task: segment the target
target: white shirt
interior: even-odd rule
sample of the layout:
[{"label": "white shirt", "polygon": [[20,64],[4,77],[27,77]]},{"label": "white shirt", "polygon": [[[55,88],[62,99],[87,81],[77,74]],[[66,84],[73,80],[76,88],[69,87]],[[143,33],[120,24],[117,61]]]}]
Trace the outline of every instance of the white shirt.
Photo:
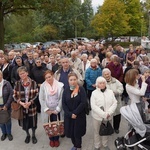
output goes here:
[{"label": "white shirt", "polygon": [[144,82],[142,82],[141,90],[136,82],[135,86],[132,86],[128,84],[126,84],[126,90],[128,94],[131,101],[131,103],[136,103],[140,102],[140,98],[142,95],[143,97],[147,88],[147,84]]}]

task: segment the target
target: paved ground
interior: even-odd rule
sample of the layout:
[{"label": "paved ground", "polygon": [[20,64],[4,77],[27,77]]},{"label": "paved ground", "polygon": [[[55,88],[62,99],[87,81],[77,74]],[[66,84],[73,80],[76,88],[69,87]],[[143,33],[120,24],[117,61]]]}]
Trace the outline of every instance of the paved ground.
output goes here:
[{"label": "paved ground", "polygon": [[[70,150],[72,146],[71,140],[65,137],[66,138],[60,138],[60,146],[57,148],[51,148],[49,145],[49,140],[45,133],[41,123],[40,114],[39,115],[38,124],[38,128],[36,134],[38,141],[38,143],[33,145],[31,141],[29,144],[25,144],[24,141],[24,140],[26,136],[25,132],[18,126],[18,122],[16,120],[12,120],[12,133],[14,138],[13,141],[8,141],[8,139],[7,139],[4,141],[0,141],[0,150]],[[92,118],[90,114],[88,117],[87,115],[87,132],[85,136],[83,138],[82,150],[92,150],[94,149],[93,140],[93,133],[92,122]],[[109,142],[109,146],[111,150],[116,150],[115,146],[114,145],[114,140],[119,136],[124,136],[127,130],[127,123],[125,119],[123,118],[122,117],[120,132],[119,134],[114,134],[110,137]]]}]

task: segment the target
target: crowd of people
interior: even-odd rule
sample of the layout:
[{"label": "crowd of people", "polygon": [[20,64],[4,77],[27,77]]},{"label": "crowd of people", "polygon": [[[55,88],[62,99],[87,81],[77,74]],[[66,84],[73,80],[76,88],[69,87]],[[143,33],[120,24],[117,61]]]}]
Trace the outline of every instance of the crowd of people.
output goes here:
[{"label": "crowd of people", "polygon": [[[131,103],[137,103],[141,101],[148,103],[146,109],[150,114],[150,62],[145,49],[141,46],[134,47],[133,44],[129,45],[129,49],[125,51],[123,47],[118,44],[114,47],[111,45],[106,46],[97,41],[86,43],[63,43],[52,45],[48,48],[44,49],[40,46],[33,48],[32,46],[25,49],[20,52],[16,52],[12,50],[7,54],[0,50],[0,109],[7,110],[11,114],[11,102],[15,101],[21,105],[23,109],[23,119],[18,121],[19,124],[26,133],[25,143],[29,143],[31,138],[34,145],[39,141],[36,137],[37,121],[37,116],[39,112],[42,116],[46,115],[46,122],[49,118],[51,122],[56,121],[59,117],[59,120],[64,120],[64,136],[71,138],[73,146],[70,150],[81,150],[82,146],[82,138],[86,133],[86,116],[91,111],[94,133],[94,150],[100,150],[102,146],[106,150],[110,150],[108,144],[109,136],[100,136],[99,131],[102,120],[110,120],[116,134],[120,133],[120,125],[121,119],[120,108],[124,105],[128,105]],[[0,124],[2,132],[1,141],[3,141],[8,137],[9,141],[13,140],[13,136],[11,132],[11,119],[5,124]],[[58,136],[48,138],[50,147],[58,147],[60,144]],[[32,138],[30,135],[29,129],[32,129]]]}]

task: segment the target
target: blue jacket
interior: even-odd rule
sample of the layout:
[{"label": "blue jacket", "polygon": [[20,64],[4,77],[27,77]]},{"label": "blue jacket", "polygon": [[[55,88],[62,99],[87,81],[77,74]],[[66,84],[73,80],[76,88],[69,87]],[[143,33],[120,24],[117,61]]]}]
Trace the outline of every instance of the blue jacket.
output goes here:
[{"label": "blue jacket", "polygon": [[102,72],[101,68],[98,67],[94,70],[90,67],[86,70],[85,75],[85,79],[87,87],[87,90],[95,90],[95,89],[92,85],[96,83],[96,79],[100,76],[102,76]]}]

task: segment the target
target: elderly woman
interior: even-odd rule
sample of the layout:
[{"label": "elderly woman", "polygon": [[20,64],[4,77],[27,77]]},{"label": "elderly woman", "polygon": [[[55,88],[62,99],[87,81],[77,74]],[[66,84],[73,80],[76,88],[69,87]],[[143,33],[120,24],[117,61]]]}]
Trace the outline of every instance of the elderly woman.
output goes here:
[{"label": "elderly woman", "polygon": [[[1,70],[0,73],[0,110],[8,110],[9,114],[11,112],[10,108],[11,109],[10,105],[11,107],[11,103],[13,100],[13,96],[12,98],[13,92],[12,87],[10,83],[7,81],[3,79],[3,76]],[[4,141],[6,138],[7,136],[10,142],[11,141],[13,140],[13,137],[11,133],[11,128],[12,124],[11,121],[11,117],[10,119],[7,123],[3,124],[0,124],[0,125],[2,132],[1,141]]]},{"label": "elderly woman", "polygon": [[92,116],[93,118],[94,136],[94,143],[95,149],[93,150],[100,150],[100,147],[103,146],[105,150],[110,150],[108,146],[108,140],[109,136],[100,136],[99,134],[100,126],[102,122],[103,118],[105,120],[111,120],[114,112],[115,112],[117,105],[117,101],[113,92],[113,91],[107,88],[106,87],[107,82],[105,78],[101,77],[98,77],[96,81],[96,89],[92,92],[91,99]]},{"label": "elderly woman", "polygon": [[38,94],[38,90],[37,85],[35,81],[28,77],[28,72],[26,67],[24,66],[17,68],[17,70],[18,74],[20,78],[21,79],[17,81],[14,88],[14,94],[13,96],[15,101],[20,104],[23,108],[23,120],[19,120],[19,124],[21,127],[22,125],[23,131],[24,129],[27,135],[25,141],[25,143],[29,143],[30,141],[30,136],[29,129],[32,129],[32,143],[35,144],[37,143],[37,140],[35,135],[35,131],[37,127],[37,113],[36,109],[35,100],[36,99]]},{"label": "elderly woman", "polygon": [[121,119],[120,108],[122,107],[121,96],[123,92],[123,86],[121,82],[115,78],[114,79],[111,75],[111,71],[107,68],[105,68],[104,70],[103,68],[102,74],[105,79],[106,79],[107,83],[107,88],[112,90],[114,94],[117,101],[117,108],[114,114],[113,119],[113,124],[114,130],[118,135],[119,131],[119,128]]},{"label": "elderly woman", "polygon": [[[47,114],[47,119],[48,121],[48,116],[50,117],[50,121],[53,122],[53,121],[57,121],[57,116],[61,117],[60,116],[60,112],[62,109],[62,97],[63,87],[63,83],[57,81],[54,77],[54,73],[52,71],[48,70],[44,73],[44,75],[45,81],[41,84],[40,88],[39,99],[42,107],[42,114],[43,112]],[[54,137],[49,138],[50,140],[49,145],[52,147],[58,147],[59,145],[59,136]]]},{"label": "elderly woman", "polygon": [[115,78],[121,82],[122,84],[123,80],[123,68],[121,63],[120,62],[120,58],[116,55],[112,55],[110,59],[112,60],[106,65],[106,69],[107,67],[111,72],[111,76]]},{"label": "elderly woman", "polygon": [[91,93],[95,90],[96,86],[95,84],[97,77],[101,76],[102,75],[102,71],[100,67],[99,68],[98,63],[96,59],[92,59],[90,62],[90,67],[86,70],[85,75],[86,86],[87,90],[87,94],[89,99],[89,104],[90,102]]}]

